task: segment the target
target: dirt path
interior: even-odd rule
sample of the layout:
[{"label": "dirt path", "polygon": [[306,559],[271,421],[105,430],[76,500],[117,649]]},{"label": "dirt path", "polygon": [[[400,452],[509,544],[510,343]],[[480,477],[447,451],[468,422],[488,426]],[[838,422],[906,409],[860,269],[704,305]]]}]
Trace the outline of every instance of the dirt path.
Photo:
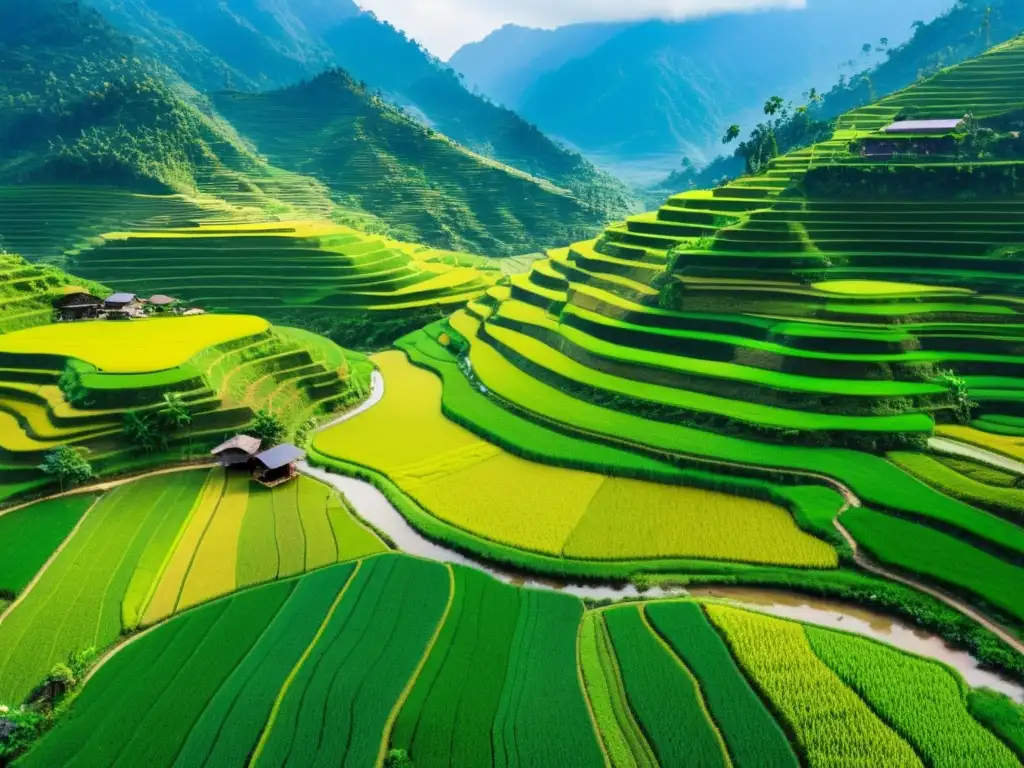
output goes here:
[{"label": "dirt path", "polygon": [[928,442],[929,447],[935,452],[971,459],[995,468],[1024,476],[1024,463],[999,453],[971,444],[940,437],[933,437]]},{"label": "dirt path", "polygon": [[985,616],[964,602],[940,590],[928,586],[916,580],[891,571],[877,564],[861,552],[855,539],[842,524],[841,517],[850,507],[848,503],[839,512],[833,522],[835,527],[852,549],[856,563],[865,570],[889,580],[897,582],[929,595],[978,623],[994,634],[1019,653],[1024,655],[1024,643],[1000,625]]},{"label": "dirt path", "polygon": [[80,486],[63,492],[38,498],[9,507],[0,510],[0,516],[15,512],[41,502],[82,494],[107,491],[122,485],[149,477],[213,467],[217,466],[217,462],[213,460],[178,465],[125,476],[84,486]]}]

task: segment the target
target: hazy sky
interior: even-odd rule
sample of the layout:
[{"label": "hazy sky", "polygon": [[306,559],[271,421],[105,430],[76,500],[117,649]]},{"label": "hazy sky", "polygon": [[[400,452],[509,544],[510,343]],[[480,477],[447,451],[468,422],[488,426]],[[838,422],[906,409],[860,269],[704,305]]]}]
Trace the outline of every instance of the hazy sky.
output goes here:
[{"label": "hazy sky", "polygon": [[445,60],[462,44],[480,39],[507,23],[535,27],[550,28],[581,21],[605,21],[656,18],[680,19],[720,10],[743,10],[770,7],[804,7],[807,0],[355,0],[367,10],[371,10],[422,43],[436,55]]}]

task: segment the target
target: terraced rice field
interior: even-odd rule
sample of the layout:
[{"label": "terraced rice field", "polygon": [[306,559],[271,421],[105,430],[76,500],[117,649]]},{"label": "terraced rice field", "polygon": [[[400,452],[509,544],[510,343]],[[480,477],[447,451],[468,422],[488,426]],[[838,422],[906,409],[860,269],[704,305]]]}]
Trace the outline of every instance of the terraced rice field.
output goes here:
[{"label": "terraced rice field", "polygon": [[34,262],[40,261],[65,265],[66,254],[94,245],[102,233],[129,229],[145,231],[225,218],[245,220],[243,214],[224,201],[210,197],[191,199],[181,195],[144,195],[111,188],[74,185],[18,185],[0,187],[0,232],[8,249]]},{"label": "terraced rice field", "polygon": [[[658,210],[612,226],[600,238],[549,252],[548,258],[471,302],[441,330],[490,406],[475,405],[452,371],[445,373],[444,414],[500,445],[520,446],[524,420],[551,433],[690,467],[764,477],[765,471],[788,473],[793,482],[840,482],[871,509],[851,510],[849,529],[867,552],[889,565],[967,594],[1021,626],[1019,609],[1006,601],[1010,583],[1023,579],[1017,490],[964,479],[921,452],[934,433],[1021,460],[1024,329],[1019,263],[1024,243],[1024,202],[1012,193],[954,199],[822,194],[821,180],[836,164],[871,165],[850,147],[902,113],[918,117],[970,111],[985,124],[1015,113],[1024,102],[1017,83],[1024,74],[1024,42],[1016,40],[844,118],[832,140],[772,161],[765,172],[710,191],[682,192]],[[656,510],[654,487],[616,480],[601,487],[561,548],[564,557],[590,558],[624,505]],[[650,514],[615,529],[619,557],[655,558],[682,551],[661,514]],[[686,504],[693,513],[685,530],[691,556],[701,548],[693,520],[721,532],[714,492]],[[439,371],[445,355],[419,337],[401,343],[414,361]],[[560,532],[552,518],[550,541],[539,533],[518,545],[551,554]],[[804,523],[828,536],[832,513],[815,508]],[[482,460],[455,493],[471,494],[473,472],[484,478],[488,460]],[[744,519],[769,526],[753,539],[770,540],[770,516],[751,514]],[[916,169],[941,171],[942,157],[913,160]],[[910,543],[895,553],[882,528]],[[958,424],[957,408],[970,410],[970,426]],[[706,557],[729,559],[705,540]],[[724,545],[735,557],[745,536]],[[445,499],[434,494],[425,505],[440,508]],[[956,543],[957,566],[943,565],[951,552]],[[591,506],[600,497],[609,500],[603,513]],[[681,519],[680,505],[671,505],[673,521]],[[375,465],[394,478],[397,469]],[[558,505],[569,516],[574,505]]]},{"label": "terraced rice field", "polygon": [[[13,535],[0,546],[13,548],[0,567],[0,588],[11,597],[18,596],[39,573],[38,579],[0,623],[3,652],[0,656],[0,700],[18,702],[29,694],[56,662],[65,662],[69,655],[93,646],[100,649],[116,641],[122,632],[153,624],[187,608],[226,595],[255,582],[239,580],[240,567],[252,553],[240,548],[240,533],[252,518],[267,513],[260,494],[270,497],[272,514],[279,513],[267,532],[275,549],[274,569],[261,572],[259,582],[291,576],[279,568],[276,560],[296,562],[295,574],[384,551],[387,547],[351,515],[331,489],[306,478],[271,491],[249,490],[251,482],[245,474],[227,476],[219,469],[163,474],[129,483],[103,495],[98,501],[89,494],[46,501],[0,516],[0,529]],[[279,535],[290,515],[300,525],[291,539]],[[249,536],[245,543],[267,550],[259,536]]]},{"label": "terraced rice field", "polygon": [[239,315],[201,315],[189,317],[150,318],[122,323],[101,320],[42,326],[0,337],[0,354],[9,360],[18,356],[41,355],[80,359],[107,373],[150,373],[179,367],[204,349],[267,333],[271,325],[261,318]]},{"label": "terraced rice field", "polygon": [[283,222],[258,224],[225,224],[147,231],[110,232],[104,235],[100,247],[84,250],[71,259],[71,268],[78,274],[108,281],[112,285],[144,295],[161,293],[186,299],[208,309],[257,314],[277,322],[307,325],[333,312],[396,313],[458,307],[479,296],[502,275],[492,262],[465,254],[437,250],[364,234],[351,228],[320,221]]},{"label": "terraced rice field", "polygon": [[153,624],[172,614],[248,586],[287,577],[332,564],[384,551],[386,546],[352,517],[343,500],[327,487],[305,477],[269,491],[250,481],[246,474],[227,474],[218,469],[211,471],[190,517],[178,534],[177,545],[165,553],[165,566],[151,587],[153,597],[138,615],[143,625]]},{"label": "terraced rice field", "polygon": [[[274,412],[290,430],[355,403],[367,392],[371,367],[362,355],[345,352],[324,338],[300,330],[271,327],[265,320],[252,316],[206,315],[191,317],[156,318],[126,322],[94,321],[45,325],[0,336],[0,478],[6,497],[24,493],[47,483],[37,467],[48,449],[67,443],[85,451],[97,475],[199,455],[249,423],[258,409]],[[167,446],[147,454],[124,436],[125,412],[132,410],[152,416],[163,408],[166,393],[178,393],[192,416],[190,425],[169,432]]]},{"label": "terraced rice field", "polygon": [[[384,400],[365,413],[317,435],[313,446],[318,453],[382,472],[435,517],[482,540],[548,555],[583,560],[632,561],[687,558],[785,564],[807,567],[834,567],[838,561],[830,546],[800,531],[787,510],[772,503],[734,497],[724,493],[607,476],[592,472],[561,468],[522,459],[484,440],[441,416],[441,382],[431,373],[411,365],[400,351],[374,356],[385,380]],[[419,436],[417,440],[395,440],[396,429]],[[501,496],[491,497],[491,488],[503,488]]]},{"label": "terraced rice field", "polygon": [[[708,191],[689,191],[588,241],[553,251],[522,273],[458,253],[428,251],[324,223],[238,223],[231,173],[214,174],[232,214],[182,222],[183,209],[69,254],[81,274],[144,293],[171,293],[218,308],[264,316],[212,315],[186,326],[169,321],[41,326],[46,274],[24,274],[34,298],[0,318],[0,490],[25,494],[42,482],[33,466],[54,445],[84,447],[102,472],[146,461],[121,442],[126,409],[156,410],[166,392],[182,392],[195,420],[175,440],[176,457],[248,423],[257,407],[271,410],[295,428],[367,397],[372,366],[384,377],[383,400],[313,436],[310,459],[371,482],[423,535],[463,554],[563,578],[646,582],[767,584],[870,603],[914,619],[1019,681],[1022,667],[1013,645],[1024,630],[1024,490],[1015,460],[1024,459],[1023,196],[983,187],[1012,161],[952,162],[941,154],[883,160],[858,150],[895,116],[942,117],[967,111],[996,128],[1024,111],[1024,37],[842,118],[831,140],[771,161],[765,171]],[[583,602],[565,589],[524,590],[475,568],[392,553],[333,490],[304,477],[270,491],[219,468],[150,476],[103,493],[49,499],[0,516],[0,705],[31,699],[54,666],[93,646],[106,654],[18,766],[381,765],[392,748],[418,766],[734,766],[738,768],[1012,768],[1024,758],[1020,705],[967,684],[952,667],[852,634],[776,618],[710,597]],[[307,331],[269,324],[295,316],[309,329],[333,313],[374,317],[463,307],[368,360]],[[965,196],[941,200],[942,183],[915,190],[913,178],[943,179],[970,168]],[[986,449],[957,455],[926,452],[933,434]],[[16,294],[26,265],[0,263],[0,297]],[[21,236],[40,250],[58,248],[29,226]],[[345,485],[360,504],[383,503],[370,489]],[[75,243],[96,232],[76,224]]]},{"label": "terraced rice field", "polygon": [[968,712],[967,689],[955,673],[940,665],[864,639],[705,602],[663,601],[588,611],[573,597],[506,586],[477,571],[390,553],[246,590],[183,613],[120,649],[102,664],[53,730],[23,759],[23,765],[85,765],[121,760],[144,765],[286,764],[300,755],[304,763],[374,764],[391,748],[405,750],[416,765],[733,765],[743,768],[807,765],[962,765],[966,755],[983,755],[987,766],[1015,766],[1013,752]]},{"label": "terraced rice field", "polygon": [[103,288],[89,281],[73,277],[55,268],[33,264],[12,253],[0,252],[0,335],[51,323],[54,318],[53,301],[68,292],[86,290],[103,293]]}]

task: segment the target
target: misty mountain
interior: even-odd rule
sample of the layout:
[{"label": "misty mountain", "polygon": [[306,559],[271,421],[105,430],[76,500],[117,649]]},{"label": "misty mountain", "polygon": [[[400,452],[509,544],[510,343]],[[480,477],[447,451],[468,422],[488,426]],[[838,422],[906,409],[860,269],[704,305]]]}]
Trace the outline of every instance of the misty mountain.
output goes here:
[{"label": "misty mountain", "polygon": [[[914,20],[928,20],[950,5],[950,0],[910,0],[896,4],[874,0],[811,0],[807,9],[721,15],[684,22],[649,21],[625,26],[602,43],[552,70],[540,73],[509,105],[549,134],[589,152],[632,158],[661,154],[687,154],[699,160],[714,151],[724,128],[733,122],[749,122],[757,117],[764,99],[774,94],[797,99],[802,91],[832,84],[844,67],[855,72],[880,59],[881,50],[910,38]],[[527,62],[523,67],[529,71],[535,36],[526,35],[520,55],[511,36],[496,35],[455,56],[470,82],[493,83],[492,70],[477,63],[499,58]],[[496,90],[488,95],[498,99],[504,92]],[[510,76],[505,72],[499,79],[507,83]],[[572,33],[586,39],[583,29]]]},{"label": "misty mountain", "polygon": [[573,59],[584,57],[633,24],[629,23],[581,23],[550,30],[523,27],[509,24],[493,32],[481,41],[464,45],[447,62],[457,71],[465,76],[468,84],[503,105],[518,105],[525,91],[543,75],[558,69]]}]

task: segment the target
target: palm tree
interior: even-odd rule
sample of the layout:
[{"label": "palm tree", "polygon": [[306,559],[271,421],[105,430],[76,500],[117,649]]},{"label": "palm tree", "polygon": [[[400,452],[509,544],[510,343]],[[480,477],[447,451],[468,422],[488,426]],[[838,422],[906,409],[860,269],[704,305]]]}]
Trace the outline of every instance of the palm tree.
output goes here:
[{"label": "palm tree", "polygon": [[779,112],[783,107],[785,102],[782,97],[776,95],[767,100],[764,107],[764,113],[769,116],[773,116]]}]

